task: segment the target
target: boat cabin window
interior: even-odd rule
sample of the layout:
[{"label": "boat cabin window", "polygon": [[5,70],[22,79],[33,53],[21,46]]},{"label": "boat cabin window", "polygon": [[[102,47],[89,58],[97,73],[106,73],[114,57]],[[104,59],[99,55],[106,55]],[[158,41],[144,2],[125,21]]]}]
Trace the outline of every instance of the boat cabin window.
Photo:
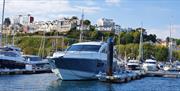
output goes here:
[{"label": "boat cabin window", "polygon": [[85,51],[98,52],[101,46],[99,45],[73,45],[66,50],[68,51]]},{"label": "boat cabin window", "polygon": [[104,50],[101,51],[101,53],[106,53],[107,55],[107,48],[106,47],[102,49]]},{"label": "boat cabin window", "polygon": [[145,62],[151,64],[156,64],[156,62]]},{"label": "boat cabin window", "polygon": [[11,52],[5,52],[1,51],[0,54],[1,55],[12,57],[18,57],[20,55],[15,54],[17,53]]},{"label": "boat cabin window", "polygon": [[176,63],[176,65],[180,65],[180,63]]},{"label": "boat cabin window", "polygon": [[25,59],[29,59],[31,61],[39,61],[43,60],[39,57],[24,57]]}]

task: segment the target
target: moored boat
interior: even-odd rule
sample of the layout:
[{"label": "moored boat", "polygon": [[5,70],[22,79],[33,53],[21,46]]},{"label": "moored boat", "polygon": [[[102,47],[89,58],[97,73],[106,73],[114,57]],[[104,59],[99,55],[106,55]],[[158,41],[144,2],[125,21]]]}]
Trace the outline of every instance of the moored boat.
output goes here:
[{"label": "moored boat", "polygon": [[[105,72],[106,65],[107,61],[107,43],[101,42],[81,42],[83,43],[78,43],[74,44],[67,49],[64,53],[60,53],[60,56],[56,55],[56,56],[50,58],[49,61],[52,68],[52,71],[60,78],[58,79],[67,80],[84,80],[97,79],[96,74],[98,74],[100,72]],[[118,60],[115,58],[113,58],[113,63],[116,64]],[[114,69],[116,66],[115,64]]]},{"label": "moored boat", "polygon": [[158,69],[158,65],[156,60],[152,59],[146,59],[144,63],[143,64],[143,69],[146,71],[157,71]]},{"label": "moored boat", "polygon": [[50,69],[50,67],[49,63],[47,59],[44,59],[39,56],[33,55],[23,55],[23,57],[24,57],[26,62],[30,65],[32,65],[32,69]]},{"label": "moored boat", "polygon": [[14,47],[16,46],[12,46],[8,45],[10,46],[1,47],[0,50],[0,68],[3,69],[25,69],[26,61],[25,63],[24,59],[21,54],[20,48]]},{"label": "moored boat", "polygon": [[130,70],[140,70],[141,68],[139,60],[129,60],[127,64],[127,69]]}]

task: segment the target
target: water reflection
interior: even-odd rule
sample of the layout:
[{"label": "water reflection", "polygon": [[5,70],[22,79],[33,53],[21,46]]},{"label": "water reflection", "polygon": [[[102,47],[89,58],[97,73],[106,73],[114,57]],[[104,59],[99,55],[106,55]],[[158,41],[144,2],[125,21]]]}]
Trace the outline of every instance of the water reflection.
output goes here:
[{"label": "water reflection", "polygon": [[56,81],[52,81],[51,85],[46,89],[49,91],[115,91],[113,88],[112,84],[106,83],[95,81],[69,81],[55,80]]},{"label": "water reflection", "polygon": [[24,75],[18,75],[0,76],[0,91],[180,91],[180,85],[179,87],[180,82],[180,78],[171,78],[153,77],[147,77],[137,80],[131,81],[127,83],[113,84],[96,81],[67,81],[55,80],[58,78],[53,74],[48,74],[42,74]]},{"label": "water reflection", "polygon": [[51,83],[46,90],[49,91],[180,91],[180,86],[179,88],[180,80],[180,79],[174,78],[167,78],[151,77],[147,77],[137,80],[131,81],[127,83],[119,83],[117,84],[107,83],[96,81],[65,81],[57,80],[51,81]]}]

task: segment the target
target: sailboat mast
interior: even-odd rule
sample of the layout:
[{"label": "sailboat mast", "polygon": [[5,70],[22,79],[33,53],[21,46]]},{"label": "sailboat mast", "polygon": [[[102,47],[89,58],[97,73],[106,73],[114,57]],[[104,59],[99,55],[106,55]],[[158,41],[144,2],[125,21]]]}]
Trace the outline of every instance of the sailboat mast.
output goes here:
[{"label": "sailboat mast", "polygon": [[143,58],[143,31],[141,26],[140,31],[140,38],[139,51],[139,59],[137,60],[142,60]]},{"label": "sailboat mast", "polygon": [[[12,44],[14,47],[14,38],[15,34],[13,33],[15,33],[16,25],[14,25],[14,28],[12,32],[12,38],[13,36],[12,40]],[[7,38],[6,39],[7,41]],[[6,43],[7,43],[7,42],[6,41]]]},{"label": "sailboat mast", "polygon": [[170,32],[169,45],[169,60],[171,64],[172,62],[172,44],[173,42],[171,37],[172,33],[171,30],[172,32],[172,24],[170,24]]},{"label": "sailboat mast", "polygon": [[5,0],[3,0],[3,4],[2,13],[2,18],[1,25],[0,38],[0,46],[2,46],[2,38],[3,26],[4,17],[5,7]]},{"label": "sailboat mast", "polygon": [[80,27],[80,37],[79,42],[83,42],[82,41],[83,35],[82,37],[84,27],[83,23],[84,19],[84,10],[82,9],[81,24]]}]

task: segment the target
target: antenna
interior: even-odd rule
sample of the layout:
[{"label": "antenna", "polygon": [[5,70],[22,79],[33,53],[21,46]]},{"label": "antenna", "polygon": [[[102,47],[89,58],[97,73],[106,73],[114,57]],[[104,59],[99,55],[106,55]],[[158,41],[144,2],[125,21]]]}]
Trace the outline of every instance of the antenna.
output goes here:
[{"label": "antenna", "polygon": [[[170,22],[170,31],[169,44],[169,60],[172,65],[172,42],[173,44],[172,35],[172,22]],[[172,17],[171,16],[171,18],[172,18]]]},{"label": "antenna", "polygon": [[5,0],[3,0],[3,4],[2,13],[2,18],[1,25],[0,38],[0,46],[2,46],[2,38],[3,26],[4,15],[5,9]]},{"label": "antenna", "polygon": [[79,42],[82,42],[83,34],[82,36],[84,28],[83,22],[84,20],[84,9],[82,9],[81,21],[80,30],[80,37]]}]

